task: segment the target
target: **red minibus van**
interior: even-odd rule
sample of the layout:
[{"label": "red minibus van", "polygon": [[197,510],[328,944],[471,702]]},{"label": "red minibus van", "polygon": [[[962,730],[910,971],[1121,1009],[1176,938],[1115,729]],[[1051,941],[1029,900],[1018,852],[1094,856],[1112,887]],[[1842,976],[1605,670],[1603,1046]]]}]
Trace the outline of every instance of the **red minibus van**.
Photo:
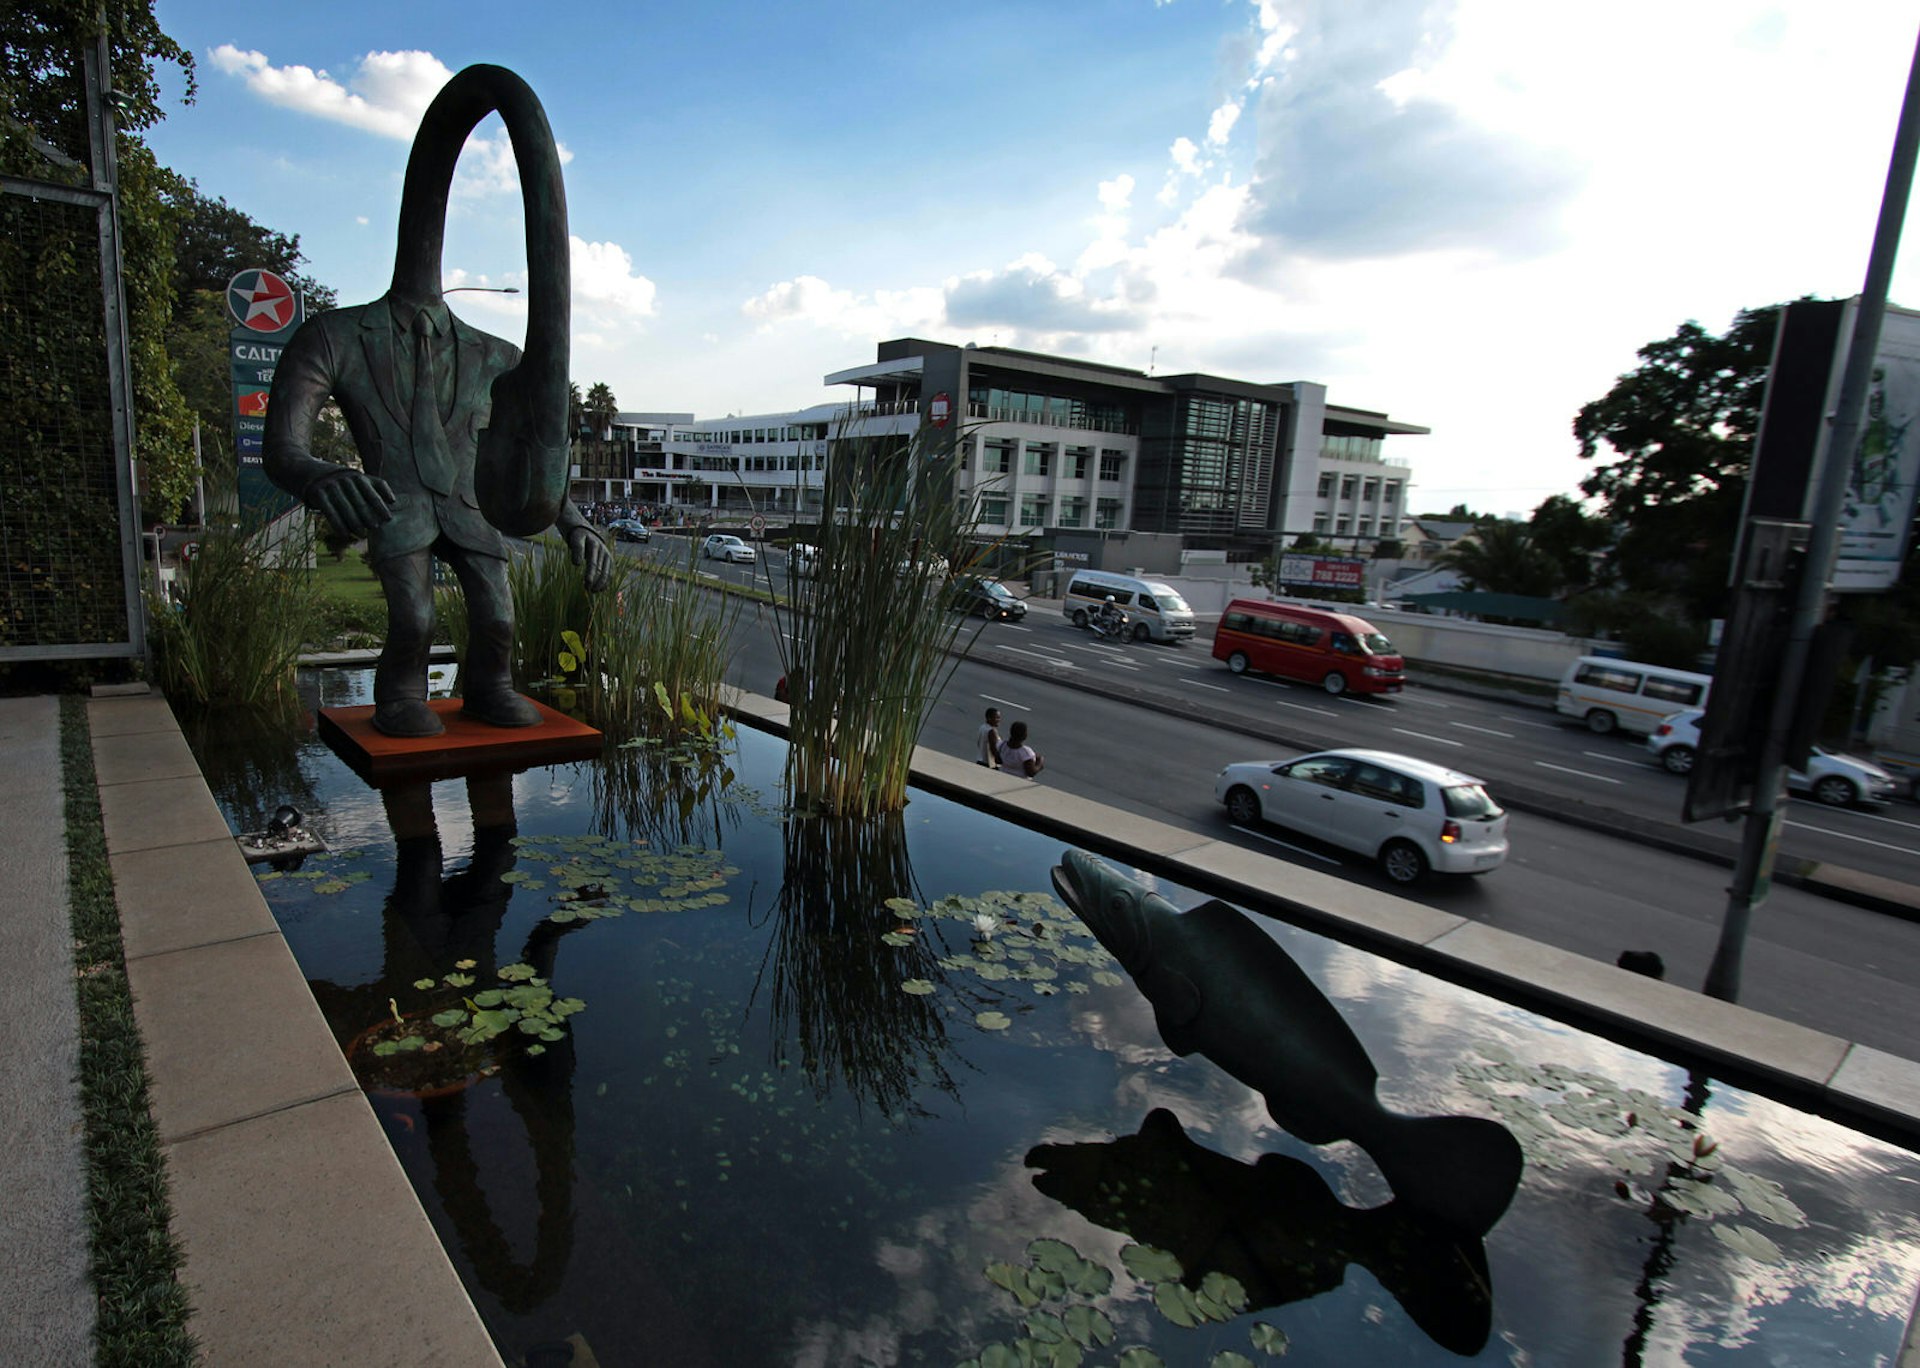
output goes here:
[{"label": "red minibus van", "polygon": [[1216,631],[1212,654],[1237,674],[1250,670],[1318,683],[1330,694],[1400,692],[1404,685],[1404,661],[1387,638],[1366,620],[1343,613],[1270,601],[1235,599],[1227,605]]}]

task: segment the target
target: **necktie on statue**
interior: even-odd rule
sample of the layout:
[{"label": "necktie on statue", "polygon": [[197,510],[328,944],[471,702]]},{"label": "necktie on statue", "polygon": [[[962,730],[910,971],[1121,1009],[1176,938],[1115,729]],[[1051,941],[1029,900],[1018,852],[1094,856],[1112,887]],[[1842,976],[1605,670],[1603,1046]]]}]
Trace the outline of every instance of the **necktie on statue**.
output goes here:
[{"label": "necktie on statue", "polygon": [[452,493],[454,481],[454,462],[439,415],[438,386],[435,371],[435,341],[432,318],[425,309],[415,317],[413,325],[415,364],[411,420],[413,455],[420,481],[427,489],[443,495]]}]

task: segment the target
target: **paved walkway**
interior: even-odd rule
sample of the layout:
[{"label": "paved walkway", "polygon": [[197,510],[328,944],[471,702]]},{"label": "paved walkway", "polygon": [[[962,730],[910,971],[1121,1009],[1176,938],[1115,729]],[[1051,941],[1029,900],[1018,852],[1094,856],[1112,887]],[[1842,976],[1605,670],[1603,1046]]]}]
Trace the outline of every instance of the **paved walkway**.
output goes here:
[{"label": "paved walkway", "polygon": [[0,1277],[0,1364],[90,1365],[95,1303],[89,1283],[80,1099],[77,1079],[78,1033],[59,743],[59,703],[54,697],[0,698],[0,885],[0,945],[7,965],[7,1007],[0,1015],[0,1135],[7,1145],[0,1169],[0,1248],[6,1251],[6,1270]]}]

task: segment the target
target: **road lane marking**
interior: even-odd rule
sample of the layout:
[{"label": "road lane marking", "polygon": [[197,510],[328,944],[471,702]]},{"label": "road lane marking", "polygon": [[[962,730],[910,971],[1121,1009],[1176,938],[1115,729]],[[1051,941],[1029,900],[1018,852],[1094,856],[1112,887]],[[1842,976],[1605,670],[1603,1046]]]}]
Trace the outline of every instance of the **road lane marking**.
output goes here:
[{"label": "road lane marking", "polygon": [[1638,768],[1645,768],[1650,766],[1652,762],[1644,756],[1631,758],[1614,756],[1590,751],[1582,751],[1584,756],[1605,762],[1631,766]]},{"label": "road lane marking", "polygon": [[1470,724],[1455,722],[1449,724],[1459,728],[1501,738],[1513,739],[1515,734]]},{"label": "road lane marking", "polygon": [[1546,724],[1524,719],[1516,718],[1505,715],[1497,715],[1497,719],[1512,725],[1519,725],[1542,729],[1558,731],[1565,730],[1560,724]]},{"label": "road lane marking", "polygon": [[1022,704],[995,696],[982,693],[978,696],[989,702],[1022,711],[1032,711],[1031,706]]},{"label": "road lane marking", "polygon": [[1396,727],[1391,729],[1400,734],[1455,747],[1462,747],[1466,744],[1461,741],[1431,735],[1403,728]]},{"label": "road lane marking", "polygon": [[1334,710],[1315,706],[1291,703],[1284,700],[1274,700],[1277,706],[1282,706],[1302,711],[1306,711],[1329,717],[1337,717],[1338,715]]},{"label": "road lane marking", "polygon": [[1230,694],[1231,690],[1224,686],[1216,685],[1196,680],[1183,680],[1182,683],[1192,687],[1198,687]]},{"label": "road lane marking", "polygon": [[1252,828],[1234,824],[1230,824],[1232,830],[1246,834],[1307,857],[1319,860],[1335,867],[1343,867],[1341,861],[1333,857],[1295,845]]},{"label": "road lane marking", "polygon": [[1012,653],[1030,656],[1052,665],[1067,669],[1077,670],[1081,667],[1065,658],[1034,650],[1010,646],[1005,646],[1004,649]]},{"label": "road lane marking", "polygon": [[1915,823],[1870,812],[1859,812],[1854,815],[1870,820],[1913,830],[1920,830],[1920,824]]},{"label": "road lane marking", "polygon": [[1536,766],[1591,779],[1601,782],[1620,784],[1623,780],[1535,760]]},{"label": "road lane marking", "polygon": [[1919,854],[1914,848],[1895,845],[1890,843],[1794,821],[1784,821],[1785,826],[1797,828],[1842,839],[1849,840],[1908,855]]},{"label": "road lane marking", "polygon": [[1441,709],[1451,709],[1454,705],[1411,692],[1402,692],[1398,697],[1403,700]]}]

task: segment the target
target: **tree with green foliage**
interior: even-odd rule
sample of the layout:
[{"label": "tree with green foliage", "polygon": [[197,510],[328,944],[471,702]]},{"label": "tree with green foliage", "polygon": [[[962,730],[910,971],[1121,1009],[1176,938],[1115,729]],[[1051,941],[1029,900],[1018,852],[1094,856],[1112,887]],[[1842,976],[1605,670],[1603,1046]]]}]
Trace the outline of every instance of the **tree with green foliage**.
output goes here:
[{"label": "tree with green foliage", "polygon": [[[226,506],[234,490],[237,469],[232,448],[232,395],[228,343],[234,324],[226,303],[225,287],[236,273],[254,267],[272,270],[303,295],[309,316],[337,307],[337,293],[304,274],[298,235],[290,237],[266,228],[221,199],[209,199],[191,182],[166,171],[166,201],[179,227],[173,272],[173,318],[167,336],[175,383],[200,426],[201,450],[211,504]],[[339,462],[351,449],[351,440],[337,406],[329,403],[317,426],[315,454]]]},{"label": "tree with green foliage", "polygon": [[1689,617],[1703,619],[1724,614],[1728,566],[1737,531],[1781,306],[1742,310],[1724,335],[1713,335],[1690,320],[1669,337],[1640,348],[1640,366],[1621,376],[1606,395],[1582,407],[1572,425],[1583,458],[1591,460],[1610,450],[1616,457],[1584,478],[1581,491],[1603,501],[1605,516],[1621,527],[1617,558],[1620,577],[1630,591],[1670,593]]},{"label": "tree with green foliage", "polygon": [[1554,494],[1537,506],[1527,524],[1531,545],[1554,564],[1557,583],[1555,594],[1577,592],[1596,586],[1611,576],[1611,566],[1596,566],[1596,558],[1612,544],[1613,527],[1605,518],[1588,514],[1574,498]]},{"label": "tree with green foliage", "polygon": [[596,382],[587,391],[582,408],[582,418],[590,430],[590,440],[597,458],[603,456],[618,412],[618,402],[610,386],[603,382]]},{"label": "tree with green foliage", "polygon": [[1527,524],[1502,520],[1485,523],[1479,529],[1448,546],[1437,558],[1438,565],[1455,570],[1468,590],[1539,597],[1552,597],[1562,585],[1560,569],[1554,558],[1540,547]]},{"label": "tree with green foliage", "polygon": [[[140,135],[162,117],[156,64],[175,64],[187,78],[186,102],[194,98],[192,55],[160,29],[150,0],[20,0],[8,7],[0,71],[0,173],[72,185],[89,184],[89,153],[81,57],[105,32],[118,135],[115,149],[136,446],[151,514],[170,513],[184,501],[194,485],[190,416],[175,382],[165,342],[174,299],[172,284],[175,222],[165,198],[167,176]],[[41,286],[84,296],[89,271],[84,260],[74,260],[68,283],[39,276]]]},{"label": "tree with green foliage", "polygon": [[303,273],[305,259],[297,233],[290,237],[256,223],[250,216],[221,199],[202,195],[196,183],[168,172],[163,196],[177,223],[173,280],[177,308],[188,308],[199,293],[210,292],[223,295],[227,284],[239,271],[255,267],[271,270],[302,295],[309,316],[337,307],[337,293]]}]

